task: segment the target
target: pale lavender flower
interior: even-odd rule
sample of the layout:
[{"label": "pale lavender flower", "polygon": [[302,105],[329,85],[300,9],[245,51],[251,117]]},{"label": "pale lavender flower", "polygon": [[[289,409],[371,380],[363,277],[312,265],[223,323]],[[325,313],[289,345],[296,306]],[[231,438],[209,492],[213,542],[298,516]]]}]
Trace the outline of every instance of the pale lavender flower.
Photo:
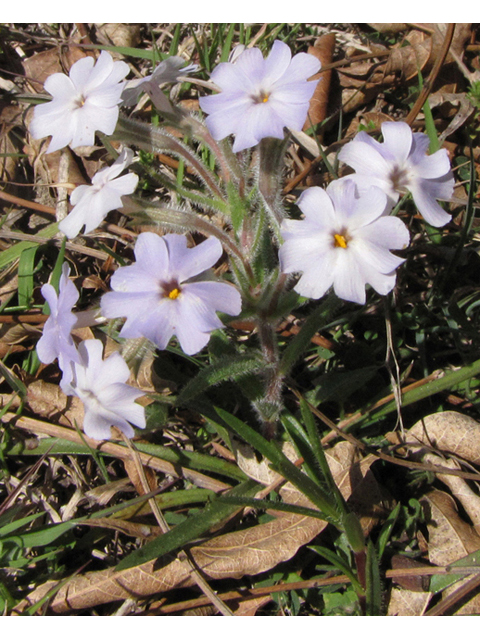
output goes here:
[{"label": "pale lavender flower", "polygon": [[172,336],[176,335],[181,347],[186,354],[191,355],[201,350],[208,342],[212,331],[224,326],[216,315],[217,311],[236,316],[241,312],[241,296],[235,287],[229,284],[208,280],[191,280],[214,265],[222,255],[222,247],[218,239],[211,237],[193,248],[187,248],[186,237],[176,234],[168,234],[162,237],[150,232],[139,234],[135,248],[136,263],[118,269],[112,277],[111,284],[113,291],[103,295],[101,302],[101,312],[107,318],[125,317],[126,321],[120,333],[121,337],[130,338],[145,337],[164,350]]},{"label": "pale lavender flower", "polygon": [[103,348],[102,341],[95,339],[82,341],[79,347],[80,362],[71,362],[72,374],[67,381],[64,376],[61,382],[61,388],[66,395],[78,397],[82,401],[84,408],[83,428],[86,435],[97,440],[103,440],[111,438],[111,427],[114,426],[121,430],[127,437],[131,437],[135,434],[131,424],[144,429],[146,425],[145,409],[134,401],[145,393],[124,383],[129,379],[130,371],[122,356],[117,352],[112,353],[107,359],[102,360]]},{"label": "pale lavender flower", "polygon": [[300,295],[315,299],[322,297],[332,285],[337,296],[345,300],[364,304],[366,299],[365,286],[369,283],[380,295],[386,295],[395,285],[395,270],[404,260],[389,252],[393,249],[404,249],[409,243],[409,232],[400,218],[383,215],[388,211],[387,197],[378,187],[372,187],[359,196],[354,182],[347,180],[337,180],[330,184],[326,191],[319,187],[312,187],[305,190],[297,202],[305,217],[301,220],[284,220],[281,227],[284,243],[280,248],[280,262],[283,273],[304,272],[294,288]]},{"label": "pale lavender flower", "polygon": [[231,134],[236,134],[233,150],[237,152],[257,144],[262,138],[269,137],[284,139],[284,126],[296,130],[301,130],[306,120],[310,101],[318,81],[307,82],[308,78],[317,73],[321,65],[317,58],[309,54],[299,53],[292,58],[290,48],[282,41],[275,41],[268,56],[265,60],[258,48],[246,49],[232,62],[220,63],[212,72],[211,79],[222,91],[217,95],[200,97],[200,106],[208,115],[206,123],[213,137],[218,140],[222,139]]},{"label": "pale lavender flower", "polygon": [[383,143],[380,143],[364,132],[359,132],[353,140],[345,145],[339,154],[339,159],[354,169],[356,173],[346,177],[355,181],[360,191],[373,185],[381,188],[388,196],[392,204],[396,203],[400,196],[410,192],[417,208],[426,221],[432,226],[440,227],[451,221],[451,216],[442,209],[437,200],[448,200],[453,195],[454,181],[446,149],[441,149],[428,156],[429,139],[427,135],[422,133],[413,133],[409,125],[403,122],[387,122],[382,124]]},{"label": "pale lavender flower", "polygon": [[78,300],[79,294],[74,284],[69,278],[70,268],[66,262],[62,267],[62,274],[59,281],[59,295],[51,284],[44,284],[40,291],[50,307],[50,315],[45,323],[42,336],[36,346],[38,357],[42,363],[49,364],[58,358],[58,363],[60,368],[68,378],[70,374],[69,363],[73,361],[78,362],[79,358],[71,333],[76,321],[76,315],[72,312],[72,308]]},{"label": "pale lavender flower", "polygon": [[69,239],[77,236],[84,225],[85,227],[84,233],[88,233],[99,226],[109,212],[122,206],[122,196],[130,194],[134,192],[138,182],[138,176],[131,172],[118,178],[119,174],[133,161],[133,152],[126,147],[111,166],[102,169],[96,173],[92,179],[92,185],[80,185],[71,194],[70,201],[74,206],[66,218],[59,223],[59,228]]},{"label": "pale lavender flower", "polygon": [[199,67],[195,64],[185,66],[185,60],[178,56],[172,56],[159,63],[151,75],[148,75],[143,78],[127,81],[124,89],[122,93],[122,102],[124,106],[129,107],[135,105],[141,93],[145,91],[150,97],[155,106],[162,111],[167,111],[171,110],[169,102],[160,88],[161,85],[168,83],[177,83],[180,77],[186,76],[190,73],[195,72]]},{"label": "pale lavender flower", "polygon": [[108,52],[103,50],[95,64],[92,57],[84,57],[73,64],[68,76],[62,73],[56,73],[48,77],[44,86],[45,90],[51,94],[53,98],[50,102],[36,106],[30,126],[30,133],[35,139],[53,136],[46,153],[50,153],[69,145],[73,148],[80,146],[93,145],[96,130],[111,135],[115,129],[119,113],[119,105],[124,84],[123,80],[130,70],[126,62],[114,61]]}]

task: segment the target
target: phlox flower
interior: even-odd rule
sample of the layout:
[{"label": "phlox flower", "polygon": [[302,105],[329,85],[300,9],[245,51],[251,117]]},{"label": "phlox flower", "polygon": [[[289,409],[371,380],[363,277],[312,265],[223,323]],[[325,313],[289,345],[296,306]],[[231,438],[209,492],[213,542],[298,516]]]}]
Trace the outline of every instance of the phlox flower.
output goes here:
[{"label": "phlox flower", "polygon": [[68,76],[62,73],[55,73],[47,78],[44,87],[52,96],[52,100],[48,103],[36,105],[30,127],[30,133],[35,139],[53,136],[46,153],[50,153],[69,145],[73,148],[86,145],[94,145],[96,130],[111,135],[115,129],[119,113],[119,105],[124,84],[123,80],[129,71],[128,65],[121,61],[114,61],[108,52],[102,51],[95,64],[92,57],[84,57],[73,64]]},{"label": "phlox flower", "polygon": [[86,234],[98,227],[109,212],[122,206],[122,196],[130,194],[134,192],[138,182],[138,175],[131,173],[118,177],[125,168],[130,165],[133,159],[133,151],[125,147],[113,164],[100,170],[92,177],[92,185],[80,185],[71,193],[70,202],[74,206],[66,218],[59,223],[59,228],[69,239],[77,236],[84,225]]},{"label": "phlox flower", "polygon": [[78,362],[79,358],[71,333],[76,321],[76,315],[72,312],[72,308],[78,300],[79,294],[73,282],[69,278],[70,268],[66,262],[62,267],[62,272],[59,282],[59,295],[51,284],[44,284],[41,289],[41,293],[48,304],[50,309],[50,315],[45,323],[42,336],[38,342],[36,348],[40,361],[45,364],[49,364],[58,358],[58,363],[60,368],[68,378],[70,374],[69,363],[73,361]]},{"label": "phlox flower", "polygon": [[386,122],[381,125],[384,143],[380,143],[364,132],[359,132],[353,140],[345,145],[339,154],[339,159],[354,169],[356,173],[346,177],[355,181],[360,190],[373,185],[382,189],[388,196],[392,204],[396,203],[401,195],[411,193],[416,206],[423,217],[432,226],[439,227],[448,223],[452,219],[438,203],[437,199],[448,200],[453,195],[454,181],[446,149],[441,149],[428,156],[429,139],[427,135],[422,133],[413,133],[409,125],[403,122]]},{"label": "phlox flower", "polygon": [[133,401],[139,397],[145,394],[141,391],[125,384],[130,374],[129,368],[120,354],[116,351],[104,360],[102,359],[103,349],[102,341],[96,339],[92,339],[81,342],[78,349],[81,361],[71,363],[72,373],[68,380],[62,378],[61,387],[65,395],[78,397],[82,401],[85,411],[84,415],[83,428],[86,435],[97,440],[109,439],[111,435],[111,426],[118,427],[127,437],[131,437],[135,434],[131,424],[141,428],[146,428],[145,408]]},{"label": "phlox flower", "polygon": [[391,253],[391,249],[404,249],[409,243],[409,232],[400,218],[386,216],[387,197],[378,187],[372,187],[359,196],[354,181],[335,180],[325,190],[319,187],[312,187],[305,190],[297,202],[305,217],[301,220],[283,220],[281,230],[284,243],[280,248],[280,262],[283,273],[304,272],[294,288],[300,295],[315,299],[322,297],[332,285],[337,296],[345,300],[364,304],[366,299],[365,286],[369,283],[380,295],[386,295],[395,285],[395,270],[404,260]]},{"label": "phlox flower", "polygon": [[168,234],[162,237],[150,232],[139,234],[135,248],[136,263],[118,269],[111,278],[112,291],[102,296],[101,311],[106,318],[126,317],[126,321],[120,333],[121,337],[130,338],[145,337],[164,350],[172,336],[176,335],[183,351],[189,355],[195,354],[208,343],[211,331],[224,326],[216,315],[217,311],[236,316],[241,312],[241,296],[235,287],[229,284],[208,280],[191,280],[213,266],[222,255],[222,246],[218,239],[211,237],[193,248],[187,248],[186,237],[178,234]]},{"label": "phlox flower", "polygon": [[258,48],[245,49],[233,62],[220,63],[212,72],[211,79],[222,91],[217,95],[200,97],[200,107],[207,114],[206,123],[213,137],[218,140],[222,139],[231,134],[236,134],[233,149],[236,152],[255,145],[264,137],[284,138],[284,126],[296,130],[301,130],[306,120],[310,101],[318,81],[306,81],[320,69],[320,62],[313,55],[298,52],[292,59],[290,48],[284,43],[276,40],[266,60]]},{"label": "phlox flower", "polygon": [[156,107],[162,110],[169,110],[170,106],[168,100],[160,89],[160,86],[167,83],[173,83],[177,82],[180,76],[185,76],[197,70],[199,65],[193,64],[185,66],[185,60],[178,56],[172,56],[159,63],[152,74],[141,78],[128,81],[122,93],[122,104],[127,107],[133,106],[137,102],[140,95],[144,91],[148,93]]}]

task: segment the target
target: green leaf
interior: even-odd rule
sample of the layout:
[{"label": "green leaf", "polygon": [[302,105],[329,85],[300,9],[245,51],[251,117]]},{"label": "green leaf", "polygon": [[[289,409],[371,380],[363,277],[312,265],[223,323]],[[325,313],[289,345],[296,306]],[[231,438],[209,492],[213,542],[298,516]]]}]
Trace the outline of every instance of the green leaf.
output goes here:
[{"label": "green leaf", "polygon": [[316,552],[328,561],[350,579],[356,591],[362,591],[361,586],[354,572],[350,566],[340,555],[325,547],[316,545],[312,545],[308,547]]},{"label": "green leaf", "polygon": [[18,266],[18,302],[19,306],[30,307],[34,289],[35,256],[40,245],[36,244],[35,246],[29,247],[24,249],[21,254]]},{"label": "green leaf", "polygon": [[[166,554],[176,551],[190,542],[203,535],[212,528],[237,510],[238,506],[225,503],[215,499],[198,514],[190,517],[185,521],[132,553],[121,561],[116,567],[116,571],[127,569],[161,557]],[[247,480],[231,490],[227,495],[239,496],[243,495],[250,496],[258,492],[259,484],[252,480]]]},{"label": "green leaf", "polygon": [[382,607],[382,590],[381,585],[379,565],[374,546],[371,540],[369,540],[367,546],[366,571],[366,597],[367,615],[373,616],[377,616],[381,615]]},{"label": "green leaf", "polygon": [[[245,480],[245,475],[237,465],[217,457],[196,452],[153,444],[137,442],[136,447],[139,452],[148,454],[154,457],[188,469],[200,471],[207,471],[236,480]],[[92,450],[85,444],[75,443],[59,438],[47,438],[39,441],[36,449],[28,449],[23,442],[18,442],[6,448],[8,455],[42,455],[47,450],[52,454],[63,454],[92,455]],[[101,454],[107,456],[109,454]]]},{"label": "green leaf", "polygon": [[182,390],[177,397],[177,405],[180,406],[189,402],[212,386],[219,384],[227,380],[237,380],[249,374],[257,372],[265,366],[259,359],[248,355],[237,355],[222,358],[201,370]]},{"label": "green leaf", "polygon": [[328,521],[340,528],[336,506],[322,488],[308,476],[297,468],[283,453],[274,442],[268,440],[244,422],[216,406],[216,412],[226,424],[272,463],[272,468],[293,484],[318,507]]},{"label": "green leaf", "polygon": [[[39,243],[32,241],[20,241],[0,253],[0,269],[2,269],[21,257],[22,252],[31,247],[38,247]],[[45,238],[51,239],[58,231],[58,223],[52,223],[37,233],[34,237]]]}]

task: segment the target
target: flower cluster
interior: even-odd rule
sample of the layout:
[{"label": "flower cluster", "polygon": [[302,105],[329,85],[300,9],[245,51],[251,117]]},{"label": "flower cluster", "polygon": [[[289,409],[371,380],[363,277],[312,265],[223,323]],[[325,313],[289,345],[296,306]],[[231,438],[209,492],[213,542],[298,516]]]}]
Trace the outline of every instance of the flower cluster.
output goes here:
[{"label": "flower cluster", "polygon": [[72,310],[79,297],[78,290],[69,278],[70,268],[66,263],[62,268],[58,295],[51,283],[43,285],[41,291],[50,308],[50,315],[44,326],[43,334],[37,345],[37,353],[41,363],[50,364],[56,359],[63,374],[60,385],[65,394],[79,397],[83,403],[85,411],[83,427],[88,436],[98,440],[111,438],[110,427],[114,426],[121,430],[128,438],[135,434],[129,422],[140,428],[144,428],[146,424],[144,408],[133,401],[144,394],[125,383],[130,374],[129,368],[119,353],[114,352],[104,362],[102,358],[103,346],[100,340],[93,339],[81,342],[77,349],[71,334],[76,322],[76,317]]},{"label": "flower cluster", "polygon": [[[184,136],[208,143],[217,158],[226,186],[203,161],[201,154],[178,142],[170,130],[151,131],[146,124],[127,119],[117,131],[116,138],[127,130],[129,143],[157,152],[159,146],[179,154],[196,175],[215,187],[210,198],[183,185],[178,191],[186,201],[177,207],[152,202],[143,207],[145,216],[165,230],[187,230],[207,237],[202,242],[188,243],[185,234],[156,232],[153,226],[137,235],[132,264],[118,267],[111,277],[110,289],[99,301],[102,320],[121,319],[120,339],[144,338],[163,351],[174,337],[186,355],[198,354],[208,343],[213,332],[224,327],[223,322],[244,312],[256,320],[269,385],[262,400],[267,415],[281,391],[282,381],[275,379],[273,361],[279,351],[268,331],[275,332],[273,318],[278,318],[292,282],[298,295],[318,300],[331,289],[339,299],[365,305],[368,286],[381,296],[390,293],[396,284],[396,270],[405,260],[393,252],[407,248],[410,236],[405,223],[391,212],[401,196],[410,194],[426,222],[438,227],[451,219],[437,201],[451,199],[454,183],[446,149],[428,155],[429,138],[399,121],[382,124],[382,143],[362,131],[340,151],[339,159],[355,171],[323,188],[306,188],[298,199],[301,219],[285,218],[283,208],[274,214],[278,224],[269,227],[264,213],[280,199],[280,176],[261,175],[280,165],[276,157],[265,160],[264,154],[278,153],[278,145],[261,145],[258,177],[237,153],[257,145],[264,138],[284,139],[286,129],[301,130],[305,125],[320,63],[314,56],[302,52],[292,57],[289,46],[276,40],[266,59],[258,48],[237,48],[230,61],[218,65],[210,76],[219,93],[200,97],[200,107],[207,115],[204,121],[174,108],[161,87],[198,69],[175,56],[165,60],[146,78],[126,81],[128,66],[102,51],[96,62],[88,56],[73,64],[69,76],[54,73],[44,85],[53,100],[36,107],[30,129],[33,138],[52,136],[47,152],[69,146],[93,145],[96,131],[109,135],[115,130],[120,106],[132,106],[145,91],[159,113]],[[40,289],[51,311],[36,349],[42,363],[57,361],[62,374],[61,387],[66,394],[80,397],[85,409],[84,430],[93,439],[109,438],[112,425],[131,438],[134,427],[145,428],[145,410],[136,401],[143,393],[127,384],[129,369],[119,352],[103,359],[102,342],[93,338],[77,345],[72,334],[78,318],[72,310],[80,296],[69,276],[70,268],[64,263],[57,293],[50,283]],[[126,206],[124,199],[135,192],[139,179],[133,171],[123,173],[133,163],[133,150],[124,146],[115,162],[94,174],[91,185],[79,185],[71,195],[72,210],[58,227],[69,240],[98,227],[110,211]],[[213,268],[227,252],[235,285],[216,276]],[[234,135],[233,146],[212,143]],[[162,183],[176,187],[169,178]],[[283,274],[295,274],[296,282]],[[277,236],[268,248],[272,233]]]}]

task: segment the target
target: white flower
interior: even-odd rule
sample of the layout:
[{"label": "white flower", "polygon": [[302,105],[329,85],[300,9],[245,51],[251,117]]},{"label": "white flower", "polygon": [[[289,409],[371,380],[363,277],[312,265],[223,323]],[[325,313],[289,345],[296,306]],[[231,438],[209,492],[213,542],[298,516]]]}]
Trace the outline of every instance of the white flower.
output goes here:
[{"label": "white flower", "polygon": [[201,97],[199,102],[202,110],[209,114],[205,121],[214,139],[220,140],[233,133],[236,136],[232,151],[237,152],[256,145],[264,137],[284,138],[284,126],[296,130],[301,130],[306,120],[310,101],[318,81],[306,81],[320,69],[320,61],[310,54],[299,53],[292,57],[290,49],[285,43],[276,40],[266,60],[258,48],[245,49],[231,62],[220,63],[212,72],[211,79],[222,91],[217,95]]},{"label": "white flower", "polygon": [[79,361],[79,356],[72,337],[71,332],[76,322],[76,315],[72,312],[72,308],[78,300],[79,294],[73,282],[69,278],[70,268],[66,262],[62,267],[62,274],[59,281],[59,295],[51,284],[44,284],[40,291],[50,307],[50,315],[44,326],[43,333],[36,346],[38,357],[42,363],[49,364],[58,358],[58,364],[67,379],[71,372],[69,364],[73,361]]},{"label": "white flower", "polygon": [[92,179],[92,185],[81,185],[74,190],[70,197],[70,202],[74,206],[66,218],[59,223],[59,228],[69,239],[77,236],[84,225],[85,227],[84,233],[88,233],[99,226],[109,212],[122,206],[122,196],[130,194],[134,192],[138,182],[138,176],[131,172],[121,177],[117,177],[133,161],[133,152],[125,147],[122,152],[111,166],[102,169],[96,173]]},{"label": "white flower", "polygon": [[30,132],[34,139],[53,136],[46,153],[50,153],[69,145],[73,148],[86,145],[93,145],[97,130],[109,135],[113,133],[118,119],[119,111],[118,105],[121,101],[121,94],[125,83],[121,82],[130,70],[126,63],[119,61],[114,62],[110,54],[103,50],[95,64],[92,57],[84,57],[72,65],[68,76],[61,73],[56,73],[48,77],[44,86],[45,90],[51,94],[53,98],[50,102],[36,106],[30,128]]},{"label": "white flower", "polygon": [[120,337],[131,338],[144,337],[152,341],[161,349],[165,349],[172,336],[176,335],[183,351],[189,355],[199,352],[208,342],[212,331],[224,326],[215,313],[218,311],[235,316],[241,312],[241,296],[237,289],[228,283],[196,279],[218,261],[222,254],[222,246],[217,238],[211,237],[194,247],[188,249],[186,237],[178,234],[168,234],[161,237],[149,231],[138,235],[135,248],[136,263],[120,268],[112,275],[111,284],[113,291],[105,294],[101,301],[102,314],[107,318],[126,317],[126,321],[120,333]]},{"label": "white flower", "polygon": [[170,110],[171,108],[168,100],[163,93],[160,88],[162,84],[178,82],[179,78],[197,70],[199,65],[194,64],[185,66],[185,61],[180,56],[172,56],[159,63],[152,74],[139,79],[130,80],[126,84],[122,94],[122,104],[127,107],[133,106],[138,100],[138,98],[143,91],[148,93],[154,104],[161,111]]},{"label": "white flower", "polygon": [[393,249],[404,249],[409,243],[409,232],[400,218],[386,216],[387,196],[379,189],[373,186],[359,197],[354,182],[347,180],[338,180],[331,183],[326,191],[318,187],[306,189],[297,203],[305,217],[301,220],[284,220],[282,224],[282,235],[285,241],[280,250],[280,262],[283,273],[304,272],[294,289],[301,295],[315,299],[322,297],[332,285],[337,297],[364,305],[366,299],[365,286],[369,283],[380,295],[386,295],[395,285],[395,270],[404,260],[389,252]]},{"label": "white flower", "polygon": [[72,363],[72,375],[68,382],[62,379],[61,387],[65,394],[71,396],[77,396],[83,403],[85,412],[83,426],[86,435],[97,440],[103,440],[111,438],[111,426],[117,427],[128,437],[132,437],[134,433],[131,423],[141,429],[146,427],[145,408],[134,402],[136,398],[144,395],[141,391],[125,384],[130,374],[129,368],[120,354],[116,351],[103,361],[102,357],[103,346],[100,340],[93,339],[84,341],[79,345],[80,363]]},{"label": "white flower", "polygon": [[419,211],[427,222],[436,227],[441,227],[451,221],[451,215],[447,214],[437,202],[437,199],[448,200],[453,195],[454,181],[446,148],[427,156],[429,137],[422,133],[412,133],[410,126],[403,122],[386,122],[382,124],[383,143],[378,142],[364,132],[360,132],[352,141],[345,145],[339,154],[339,159],[355,169],[356,173],[345,177],[355,181],[360,191],[372,186],[380,187],[388,196],[393,205],[398,201],[399,196],[410,192]]}]

